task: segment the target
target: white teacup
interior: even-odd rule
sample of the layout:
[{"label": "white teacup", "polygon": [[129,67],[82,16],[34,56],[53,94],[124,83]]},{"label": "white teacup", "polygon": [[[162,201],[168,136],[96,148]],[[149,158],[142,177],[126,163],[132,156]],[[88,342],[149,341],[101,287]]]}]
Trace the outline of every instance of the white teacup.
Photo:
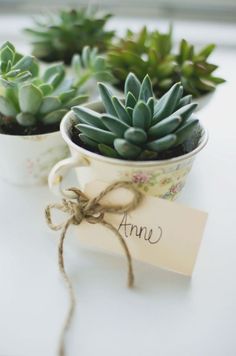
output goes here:
[{"label": "white teacup", "polygon": [[[63,119],[61,123],[60,130],[63,138],[70,148],[71,153],[71,157],[61,161],[56,164],[51,171],[49,177],[49,188],[57,195],[62,195],[69,198],[74,197],[73,193],[62,189],[61,183],[69,170],[74,167],[78,178],[79,187],[83,190],[87,183],[98,180],[109,184],[118,180],[125,180],[133,182],[140,190],[146,194],[170,200],[175,200],[184,186],[188,174],[191,169],[195,157],[207,143],[208,137],[207,131],[202,126],[202,134],[198,146],[192,151],[184,155],[178,157],[165,160],[147,161],[130,161],[106,157],[88,150],[79,146],[72,141],[71,136],[72,127],[76,120],[73,112],[69,112]],[[102,111],[103,107],[101,102],[87,104],[86,106],[98,112]]]}]

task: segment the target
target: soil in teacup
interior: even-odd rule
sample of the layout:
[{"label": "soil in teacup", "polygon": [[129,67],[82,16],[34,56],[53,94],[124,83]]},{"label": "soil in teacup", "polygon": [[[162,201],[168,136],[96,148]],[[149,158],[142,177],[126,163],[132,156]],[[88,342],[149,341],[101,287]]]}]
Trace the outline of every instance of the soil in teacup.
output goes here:
[{"label": "soil in teacup", "polygon": [[[150,161],[161,160],[171,159],[172,158],[181,156],[186,154],[194,150],[199,144],[200,139],[202,135],[202,130],[200,126],[198,126],[195,130],[191,138],[190,138],[184,142],[184,143],[173,148],[160,153],[154,157],[154,158],[150,156],[149,158],[142,159],[142,157],[139,157],[135,160],[139,161],[143,161],[146,160]],[[97,154],[102,155],[99,151],[89,147],[89,148],[81,141],[78,134],[78,130],[73,126],[72,125],[70,136],[71,136],[71,140],[77,145]],[[121,157],[121,159],[125,159],[123,158]]]},{"label": "soil in teacup", "polygon": [[12,119],[6,118],[0,118],[0,134],[15,135],[21,136],[45,134],[54,132],[59,131],[59,124],[45,125],[39,122],[37,125],[30,127],[25,127],[21,125],[20,125],[15,121],[10,120]]}]

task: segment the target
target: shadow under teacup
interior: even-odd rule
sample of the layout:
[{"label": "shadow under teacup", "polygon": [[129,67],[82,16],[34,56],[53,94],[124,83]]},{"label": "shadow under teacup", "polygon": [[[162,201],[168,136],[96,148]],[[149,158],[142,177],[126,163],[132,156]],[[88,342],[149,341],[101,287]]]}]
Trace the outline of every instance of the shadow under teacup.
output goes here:
[{"label": "shadow under teacup", "polygon": [[[194,160],[197,154],[201,151],[208,141],[208,134],[204,127],[201,126],[201,136],[197,147],[189,153],[174,158],[163,160],[141,161],[131,161],[106,157],[88,150],[76,144],[72,140],[72,128],[77,120],[71,110],[63,119],[60,126],[60,130],[63,138],[68,145],[71,153],[71,157],[59,162],[54,166],[49,175],[49,187],[55,194],[69,198],[73,198],[75,194],[62,188],[62,182],[66,174],[71,168],[75,168],[80,189],[83,190],[86,184],[93,181],[102,181],[108,184],[120,180],[126,180],[132,182],[145,194],[171,200],[175,200],[184,186],[188,174],[191,169]],[[101,102],[96,102],[85,105],[85,106],[98,112],[102,112],[104,110]]]}]

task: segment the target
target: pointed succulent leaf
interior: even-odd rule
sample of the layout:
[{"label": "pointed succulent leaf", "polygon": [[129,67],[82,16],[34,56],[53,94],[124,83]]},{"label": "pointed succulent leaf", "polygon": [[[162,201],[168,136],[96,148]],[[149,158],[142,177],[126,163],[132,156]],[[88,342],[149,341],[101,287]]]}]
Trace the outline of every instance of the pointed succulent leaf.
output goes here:
[{"label": "pointed succulent leaf", "polygon": [[158,153],[166,150],[170,148],[175,144],[176,140],[177,139],[175,134],[170,134],[168,135],[163,137],[148,143],[147,146],[147,148]]},{"label": "pointed succulent leaf", "polygon": [[179,102],[176,108],[177,109],[181,108],[182,107],[191,103],[192,101],[192,95],[187,95],[183,97],[182,97]]},{"label": "pointed succulent leaf", "polygon": [[128,125],[117,118],[111,115],[107,114],[102,114],[101,117],[101,119],[105,126],[118,137],[122,137],[124,136],[124,132],[130,127]]},{"label": "pointed succulent leaf", "polygon": [[150,97],[147,102],[147,106],[148,106],[150,110],[151,116],[153,116],[154,112],[154,104],[155,102],[154,97]]},{"label": "pointed succulent leaf", "polygon": [[40,114],[46,114],[53,111],[58,110],[61,106],[62,103],[58,97],[48,96],[49,97],[44,97],[42,100],[42,102],[39,109]]},{"label": "pointed succulent leaf", "polygon": [[132,121],[128,112],[127,111],[127,110],[121,102],[117,97],[112,97],[112,101],[115,108],[117,114],[121,121],[129,125],[133,122]]},{"label": "pointed succulent leaf", "polygon": [[7,117],[15,117],[17,113],[17,111],[13,102],[13,101],[6,97],[0,96],[0,114]]},{"label": "pointed succulent leaf", "polygon": [[133,112],[133,119],[132,117],[134,127],[138,127],[143,129],[147,129],[150,125],[151,121],[151,115],[149,107],[143,101],[139,101],[136,105]]},{"label": "pointed succulent leaf", "polygon": [[139,144],[145,143],[147,140],[147,134],[144,130],[140,128],[130,127],[125,131],[124,138],[130,142],[138,145]]},{"label": "pointed succulent leaf", "polygon": [[98,147],[99,150],[102,155],[112,158],[120,158],[120,157],[116,150],[109,146],[104,144],[99,144]]},{"label": "pointed succulent leaf", "polygon": [[188,104],[184,106],[183,106],[176,111],[175,111],[174,115],[180,116],[182,118],[183,122],[187,120],[192,114],[198,105],[197,103],[192,103]]},{"label": "pointed succulent leaf", "polygon": [[124,158],[129,159],[134,159],[138,157],[142,151],[142,148],[131,143],[126,140],[127,139],[116,138],[114,141],[114,146],[116,150],[119,154],[121,156]]},{"label": "pointed succulent leaf", "polygon": [[111,132],[109,132],[96,127],[91,126],[86,124],[79,124],[75,126],[83,133],[90,138],[99,143],[103,143],[108,145],[112,145],[114,140],[117,137]]},{"label": "pointed succulent leaf", "polygon": [[49,84],[53,86],[53,88],[57,88],[60,84],[64,78],[65,76],[65,72],[59,72],[61,73],[56,73],[49,78],[47,82]]},{"label": "pointed succulent leaf", "polygon": [[108,113],[114,116],[116,116],[116,111],[112,101],[112,95],[107,87],[107,86],[102,83],[98,83],[98,86],[101,97],[104,105],[107,112]]},{"label": "pointed succulent leaf", "polygon": [[87,136],[86,135],[81,133],[80,135],[79,133],[79,137],[82,142],[87,146],[92,147],[90,148],[97,149],[98,147],[98,143],[91,139]]},{"label": "pointed succulent leaf", "polygon": [[17,114],[16,119],[17,122],[22,126],[28,127],[33,126],[36,124],[37,120],[35,116],[33,114],[29,113],[25,113],[21,112],[22,113]]},{"label": "pointed succulent leaf", "polygon": [[180,93],[182,92],[181,83],[177,83],[171,87],[166,94],[164,94],[156,104],[154,109],[154,113],[153,122],[157,122],[162,120],[163,118],[168,116],[172,113],[178,102],[180,98]]},{"label": "pointed succulent leaf", "polygon": [[134,109],[130,107],[126,107],[126,110],[129,115],[130,119],[130,122],[132,122],[133,112]]},{"label": "pointed succulent leaf", "polygon": [[141,84],[137,77],[132,73],[129,73],[125,81],[125,87],[124,85],[125,91],[125,96],[129,95],[128,94],[128,92],[131,92],[137,100],[138,100],[141,87]]},{"label": "pointed succulent leaf", "polygon": [[159,138],[167,135],[171,133],[179,127],[182,121],[181,117],[174,114],[169,117],[166,118],[156,124],[149,129],[148,134],[153,138]]},{"label": "pointed succulent leaf", "polygon": [[15,48],[13,44],[11,42],[7,41],[6,42],[5,41],[1,47],[0,46],[0,51],[4,49],[5,47],[9,47],[13,52],[15,52]]},{"label": "pointed succulent leaf", "polygon": [[40,83],[39,88],[45,96],[50,94],[53,90],[53,89],[52,85],[44,83],[45,84],[41,84]]},{"label": "pointed succulent leaf", "polygon": [[14,59],[14,51],[12,51],[12,50],[9,46],[5,46],[0,52],[0,59],[1,61],[6,63],[10,62],[11,63]]},{"label": "pointed succulent leaf", "polygon": [[107,130],[106,126],[103,123],[101,119],[101,115],[98,113],[88,108],[81,106],[74,106],[76,107],[72,107],[72,111],[74,112],[80,123],[84,123],[92,126],[106,130]]},{"label": "pointed succulent leaf", "polygon": [[202,49],[198,54],[199,57],[204,57],[202,58],[207,59],[211,53],[212,53],[216,46],[214,45],[216,44],[209,44],[203,48]]},{"label": "pointed succulent leaf", "polygon": [[88,100],[88,96],[86,95],[80,95],[73,98],[74,99],[68,100],[70,101],[66,103],[66,107],[70,109],[74,106],[79,105],[80,105]]},{"label": "pointed succulent leaf", "polygon": [[135,99],[134,95],[130,92],[129,91],[125,99],[125,106],[127,107],[134,108],[137,102],[136,97]]},{"label": "pointed succulent leaf", "polygon": [[32,84],[25,84],[25,85],[19,88],[19,103],[21,111],[27,113],[35,114],[38,110],[41,104],[43,96],[42,92],[37,87]]},{"label": "pointed succulent leaf", "polygon": [[56,74],[65,72],[64,71],[64,67],[62,63],[58,63],[60,64],[54,64],[49,66],[45,71],[43,75],[43,80],[47,82],[47,81],[51,80],[49,79],[55,75]]},{"label": "pointed succulent leaf", "polygon": [[14,69],[20,69],[22,71],[29,70],[33,62],[34,58],[35,57],[29,56],[24,56],[11,68]]},{"label": "pointed succulent leaf", "polygon": [[183,143],[186,139],[190,137],[193,132],[193,131],[198,124],[199,124],[199,120],[195,118],[194,118],[186,121],[179,129],[175,131],[175,134],[177,138],[175,145],[175,146]]},{"label": "pointed succulent leaf", "polygon": [[68,111],[64,109],[60,109],[49,113],[41,118],[42,123],[46,125],[50,125],[60,123],[60,122],[67,112]]},{"label": "pointed succulent leaf", "polygon": [[147,102],[149,98],[153,97],[152,83],[151,82],[149,75],[146,75],[141,85],[139,96],[139,100],[144,100],[142,101]]},{"label": "pointed succulent leaf", "polygon": [[73,99],[75,95],[76,91],[76,89],[73,89],[66,91],[60,94],[59,97],[62,102],[63,103],[68,101],[69,100]]}]

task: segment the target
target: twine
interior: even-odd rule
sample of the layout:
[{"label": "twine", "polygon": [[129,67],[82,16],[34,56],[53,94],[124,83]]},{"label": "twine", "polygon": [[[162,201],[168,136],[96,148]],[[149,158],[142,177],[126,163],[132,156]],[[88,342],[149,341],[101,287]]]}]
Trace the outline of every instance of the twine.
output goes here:
[{"label": "twine", "polygon": [[[55,231],[61,230],[60,240],[58,246],[58,264],[60,272],[63,278],[68,291],[70,303],[69,308],[61,331],[58,356],[65,356],[65,337],[71,323],[75,309],[76,301],[74,289],[71,281],[65,270],[64,261],[64,243],[67,231],[70,225],[79,225],[84,220],[91,224],[100,224],[111,230],[118,239],[127,259],[128,271],[128,287],[132,287],[134,282],[134,275],[132,265],[132,259],[127,245],[121,234],[119,232],[115,227],[104,219],[105,213],[113,213],[122,214],[134,210],[141,202],[143,195],[131,182],[121,181],[110,185],[100,193],[97,197],[90,199],[81,191],[77,188],[71,188],[68,190],[74,192],[76,196],[75,201],[64,199],[63,198],[62,203],[50,204],[46,207],[45,212],[46,222],[51,229]],[[133,198],[128,204],[109,204],[105,205],[100,203],[101,199],[118,188],[125,188],[133,193]],[[51,215],[53,208],[68,214],[69,218],[65,222],[58,224],[53,224]]]}]

